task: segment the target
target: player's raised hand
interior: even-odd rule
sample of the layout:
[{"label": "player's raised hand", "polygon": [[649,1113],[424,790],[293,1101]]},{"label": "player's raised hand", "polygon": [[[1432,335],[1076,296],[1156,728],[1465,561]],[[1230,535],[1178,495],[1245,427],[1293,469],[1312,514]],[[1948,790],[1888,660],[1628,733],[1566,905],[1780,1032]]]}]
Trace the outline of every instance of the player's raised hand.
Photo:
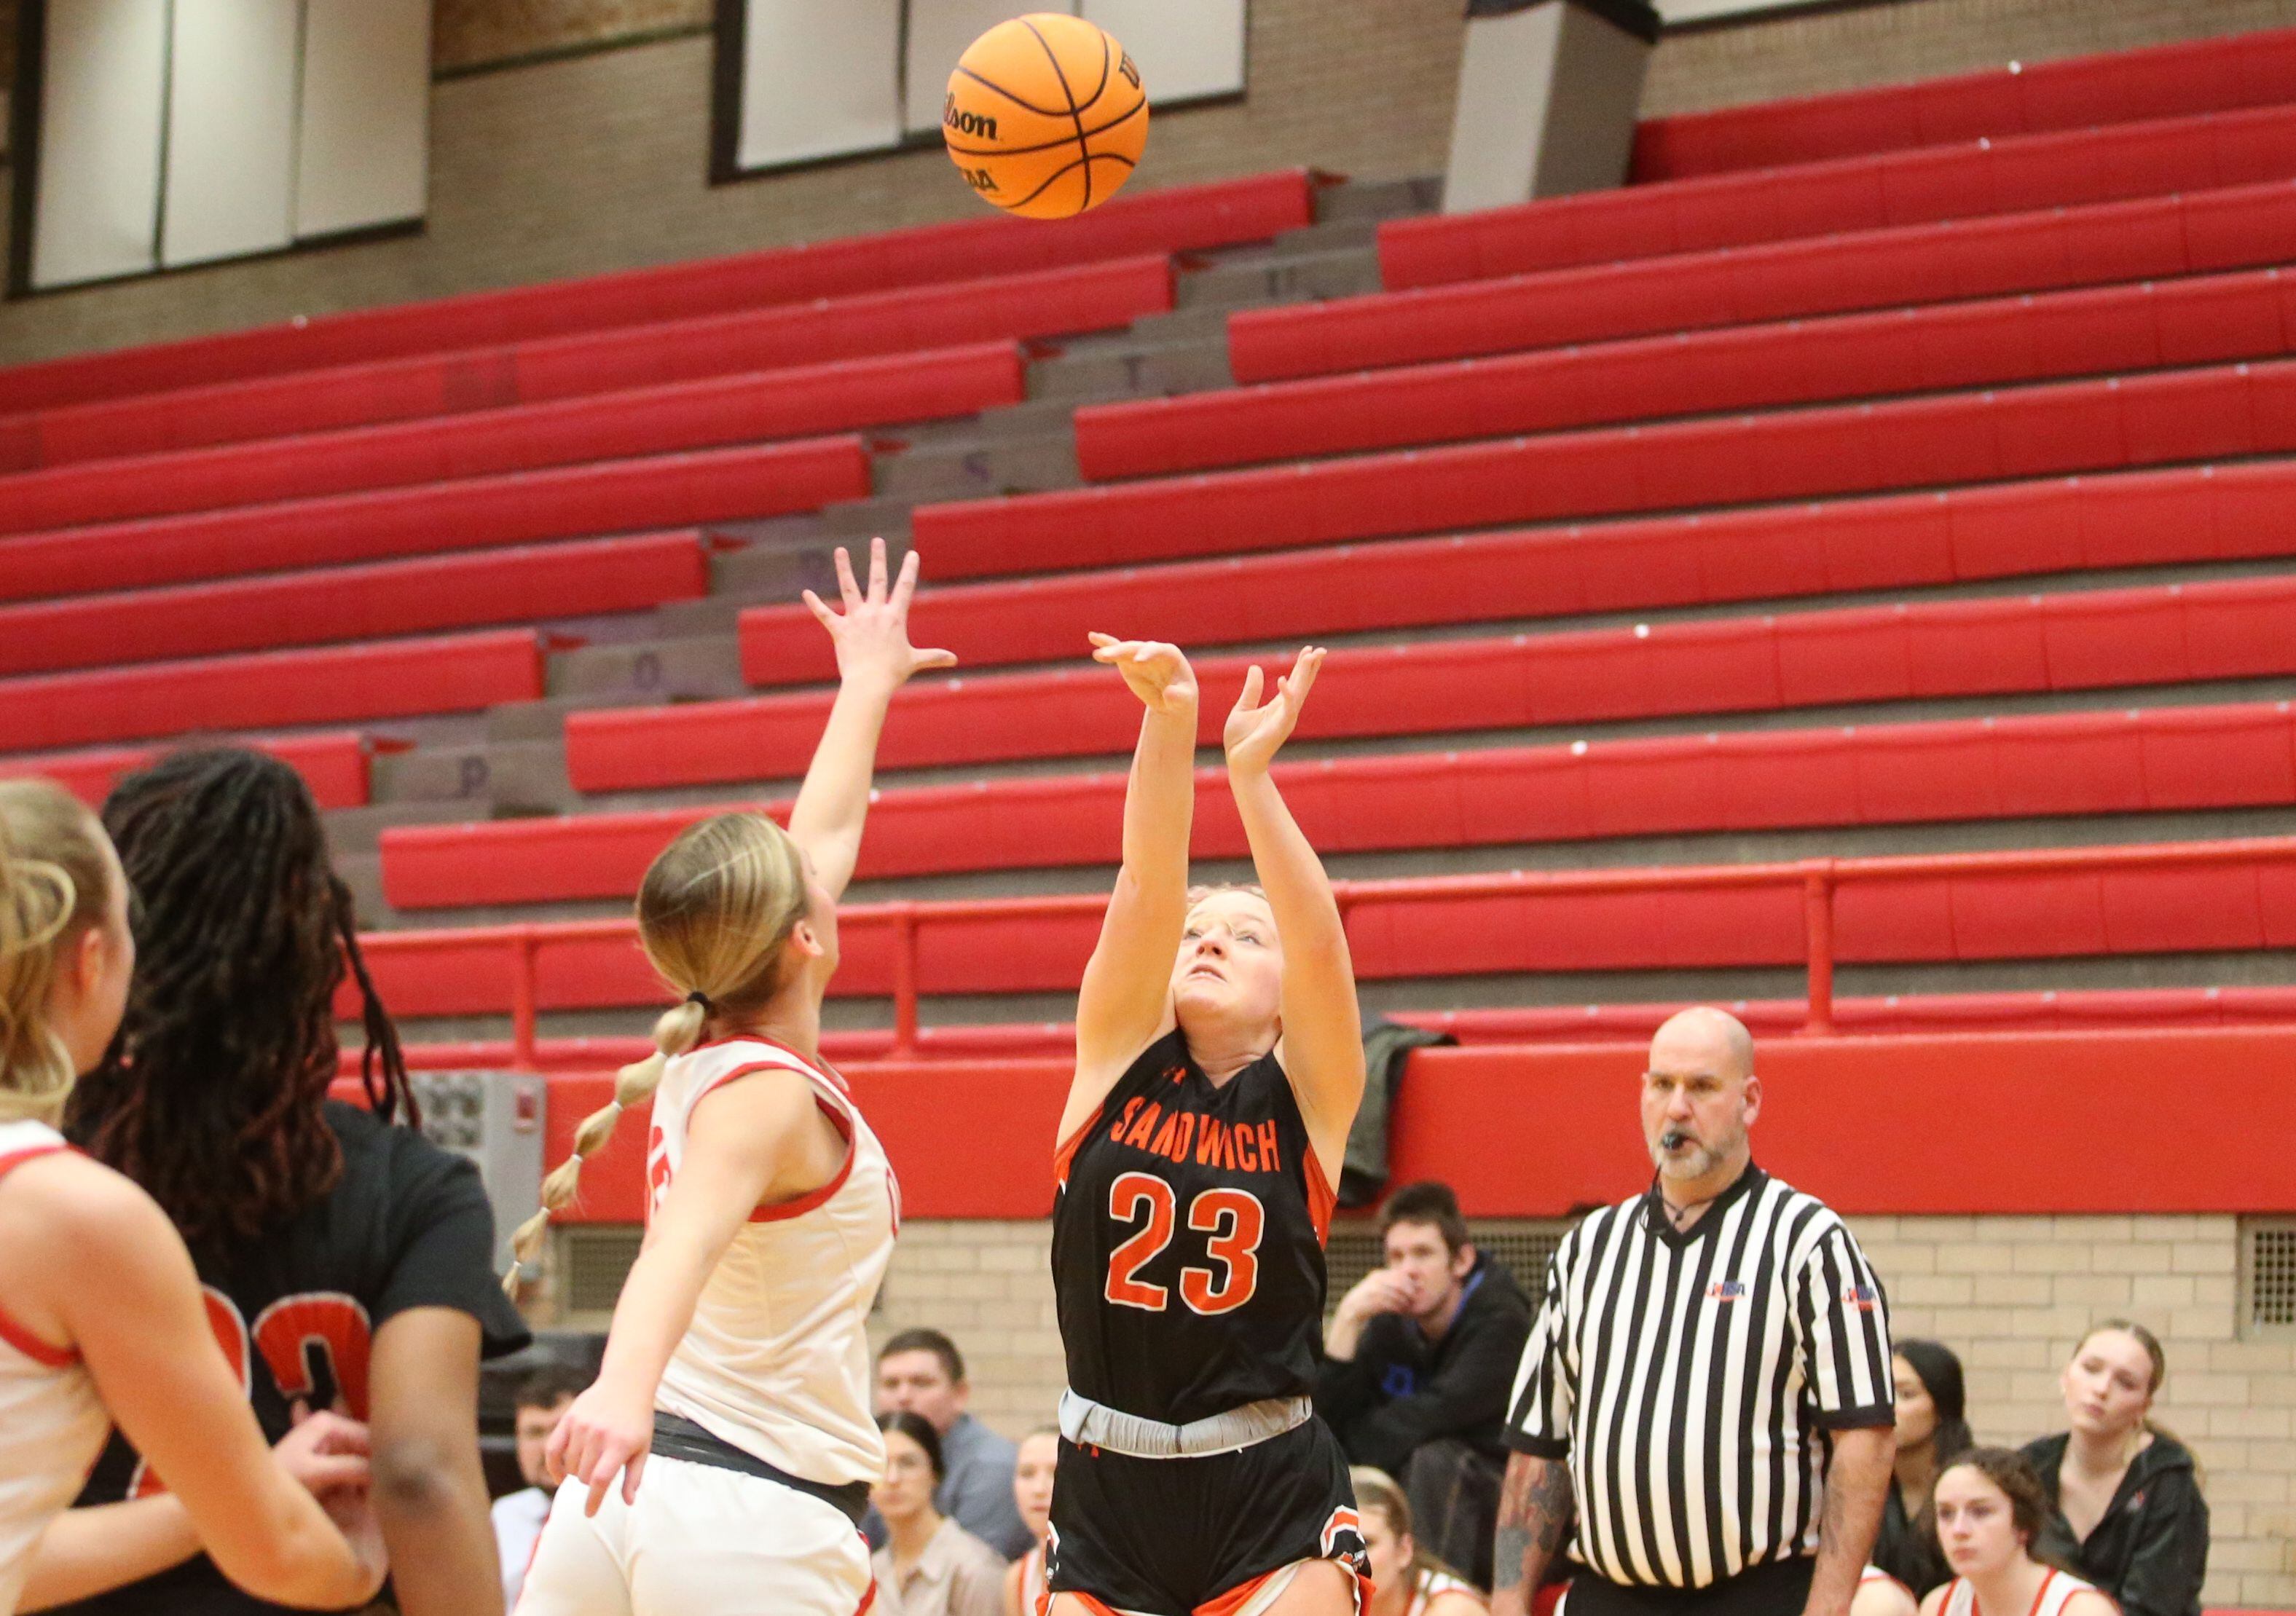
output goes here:
[{"label": "player's raised hand", "polygon": [[1254,773],[1266,771],[1292,730],[1326,653],[1324,648],[1309,646],[1300,651],[1290,673],[1278,678],[1275,698],[1263,702],[1264,677],[1259,665],[1249,669],[1242,693],[1225,726],[1224,740],[1229,768],[1234,772]]},{"label": "player's raised hand", "polygon": [[1089,635],[1095,660],[1114,667],[1149,711],[1161,715],[1191,717],[1196,709],[1198,691],[1195,677],[1185,655],[1177,646],[1167,643],[1122,640],[1095,631]]},{"label": "player's raised hand", "polygon": [[562,1418],[545,1450],[545,1471],[554,1481],[572,1477],[589,1489],[584,1513],[594,1517],[618,1475],[621,1476],[624,1503],[634,1502],[652,1438],[653,1423],[651,1395],[644,1402],[621,1397],[603,1379],[579,1395]]},{"label": "player's raised hand", "polygon": [[872,539],[868,583],[865,591],[857,582],[847,550],[839,546],[834,557],[843,610],[834,611],[810,589],[804,591],[803,601],[832,636],[841,680],[870,679],[893,689],[920,670],[955,666],[957,659],[949,650],[913,648],[908,638],[907,618],[920,569],[919,554],[913,548],[905,557],[897,579],[888,586],[887,548],[882,537]]}]

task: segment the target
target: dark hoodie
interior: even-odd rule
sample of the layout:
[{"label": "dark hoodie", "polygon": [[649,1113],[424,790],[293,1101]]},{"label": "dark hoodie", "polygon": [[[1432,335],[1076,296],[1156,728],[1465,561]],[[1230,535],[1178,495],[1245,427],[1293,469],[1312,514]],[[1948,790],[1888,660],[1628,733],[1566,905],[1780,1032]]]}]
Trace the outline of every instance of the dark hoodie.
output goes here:
[{"label": "dark hoodie", "polygon": [[1497,1462],[1506,1457],[1502,1431],[1508,1397],[1531,1325],[1531,1303],[1505,1267],[1487,1254],[1478,1251],[1458,1315],[1439,1341],[1430,1341],[1415,1320],[1399,1313],[1377,1316],[1365,1327],[1353,1360],[1323,1362],[1315,1399],[1317,1411],[1336,1431],[1351,1463],[1374,1465],[1399,1477],[1410,1453],[1431,1440],[1459,1437]]},{"label": "dark hoodie", "polygon": [[[2134,1458],[2103,1518],[2085,1541],[2078,1541],[2062,1513],[2054,1513],[2036,1551],[2046,1556],[2053,1550],[2072,1571],[2117,1599],[2125,1616],[2199,1616],[2209,1543],[2209,1515],[2191,1453],[2173,1439],[2159,1432]],[[2059,1504],[2059,1472],[2070,1440],[2062,1432],[2030,1443],[2021,1451],[2038,1473],[2054,1512]]]}]

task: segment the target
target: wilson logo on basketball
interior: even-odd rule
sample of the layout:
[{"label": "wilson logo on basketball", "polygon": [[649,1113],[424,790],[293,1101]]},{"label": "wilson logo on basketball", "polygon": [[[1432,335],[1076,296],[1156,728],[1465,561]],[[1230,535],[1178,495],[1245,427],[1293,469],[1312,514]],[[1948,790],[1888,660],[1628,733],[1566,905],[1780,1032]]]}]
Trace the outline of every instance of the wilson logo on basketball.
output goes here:
[{"label": "wilson logo on basketball", "polygon": [[967,136],[979,136],[993,141],[997,138],[997,123],[995,118],[959,109],[952,94],[945,99],[943,124],[946,128]]}]

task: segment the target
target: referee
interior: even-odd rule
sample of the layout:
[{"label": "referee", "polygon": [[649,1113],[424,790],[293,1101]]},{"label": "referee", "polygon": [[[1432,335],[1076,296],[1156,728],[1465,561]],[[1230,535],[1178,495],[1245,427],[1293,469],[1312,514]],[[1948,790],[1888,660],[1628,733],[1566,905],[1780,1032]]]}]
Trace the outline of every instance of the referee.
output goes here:
[{"label": "referee", "polygon": [[1751,1164],[1748,1134],[1762,1101],[1750,1034],[1733,1016],[1703,1007],[1682,1012],[1659,1029],[1642,1084],[1642,1123],[1657,1176],[1644,1194],[1589,1213],[1559,1245],[1513,1393],[1506,1436],[1512,1450],[1497,1522],[1494,1616],[1519,1616],[1567,1542],[1574,1566],[1567,1616],[1694,1612],[1702,1616],[1846,1616],[1876,1533],[1894,1455],[1891,1353],[1882,1292],[1850,1233],[1833,1211]]}]

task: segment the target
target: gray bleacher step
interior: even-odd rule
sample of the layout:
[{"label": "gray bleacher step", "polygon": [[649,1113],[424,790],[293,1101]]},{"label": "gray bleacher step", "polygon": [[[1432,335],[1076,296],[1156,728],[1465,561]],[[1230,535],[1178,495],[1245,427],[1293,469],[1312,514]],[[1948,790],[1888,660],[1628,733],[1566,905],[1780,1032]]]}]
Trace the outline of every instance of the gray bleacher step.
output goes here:
[{"label": "gray bleacher step", "polygon": [[966,447],[915,447],[872,454],[873,483],[881,498],[908,498],[914,502],[964,499],[1076,487],[1081,482],[1071,434],[1065,431]]},{"label": "gray bleacher step", "polygon": [[376,794],[396,802],[436,805],[457,820],[492,816],[498,812],[519,814],[564,811],[578,805],[578,796],[568,780],[562,742],[556,734],[525,741],[475,740],[455,745],[423,748],[377,761]]},{"label": "gray bleacher step", "polygon": [[905,546],[910,531],[909,518],[916,500],[898,496],[881,496],[840,503],[824,508],[817,514],[831,545],[849,545],[879,536]]},{"label": "gray bleacher step", "polygon": [[736,640],[722,634],[676,638],[655,637],[608,644],[594,644],[554,653],[548,660],[545,687],[549,697],[629,693],[657,701],[678,699],[711,699],[742,690]]},{"label": "gray bleacher step", "polygon": [[383,830],[398,826],[463,822],[473,816],[474,803],[411,800],[395,798],[384,800],[378,792],[376,800],[360,807],[327,810],[323,816],[331,849],[340,853],[357,853],[374,850]]},{"label": "gray bleacher step", "polygon": [[373,850],[350,852],[339,848],[332,848],[332,864],[351,894],[357,923],[361,932],[394,929],[391,913],[382,896],[380,853]]},{"label": "gray bleacher step", "polygon": [[1358,296],[1382,290],[1377,252],[1368,246],[1350,246],[1270,258],[1267,262],[1223,264],[1183,277],[1176,288],[1176,299],[1182,308],[1233,308]]},{"label": "gray bleacher step", "polygon": [[1315,193],[1315,212],[1318,222],[1365,218],[1375,222],[1434,211],[1440,206],[1443,184],[1442,176],[1429,175],[1404,178],[1375,180],[1346,180],[1319,185]]},{"label": "gray bleacher step", "polygon": [[1030,364],[1029,383],[1032,398],[1058,400],[1073,405],[1214,390],[1234,385],[1225,337],[1218,340],[1182,343],[1152,349],[1077,350]]}]

